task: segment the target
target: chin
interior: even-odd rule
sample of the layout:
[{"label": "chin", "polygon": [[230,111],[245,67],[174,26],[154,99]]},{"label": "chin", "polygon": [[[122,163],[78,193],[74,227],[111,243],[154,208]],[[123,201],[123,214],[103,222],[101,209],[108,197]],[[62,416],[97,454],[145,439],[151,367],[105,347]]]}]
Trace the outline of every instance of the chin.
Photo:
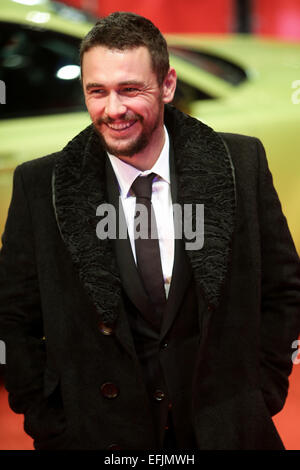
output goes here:
[{"label": "chin", "polygon": [[132,157],[143,150],[147,146],[149,142],[148,138],[144,134],[140,135],[137,139],[123,146],[119,145],[114,145],[113,141],[111,143],[106,140],[102,134],[98,132],[102,145],[107,152],[117,157]]}]

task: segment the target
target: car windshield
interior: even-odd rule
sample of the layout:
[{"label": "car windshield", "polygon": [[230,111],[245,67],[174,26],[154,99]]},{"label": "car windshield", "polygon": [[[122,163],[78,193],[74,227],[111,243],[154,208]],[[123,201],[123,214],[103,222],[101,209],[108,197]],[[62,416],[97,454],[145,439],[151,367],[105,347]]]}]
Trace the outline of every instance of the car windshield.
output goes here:
[{"label": "car windshield", "polygon": [[169,46],[169,51],[172,55],[192,64],[197,67],[235,86],[238,85],[247,79],[247,74],[241,67],[229,61],[214,55],[198,50],[180,46]]}]

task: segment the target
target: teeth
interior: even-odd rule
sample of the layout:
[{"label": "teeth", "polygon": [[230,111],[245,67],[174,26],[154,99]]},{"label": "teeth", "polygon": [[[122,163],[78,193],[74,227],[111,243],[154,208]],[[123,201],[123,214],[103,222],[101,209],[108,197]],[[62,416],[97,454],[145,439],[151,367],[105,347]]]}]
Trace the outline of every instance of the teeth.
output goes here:
[{"label": "teeth", "polygon": [[127,123],[122,123],[116,124],[118,123],[107,124],[108,126],[109,127],[114,130],[123,130],[130,127],[133,123],[131,122],[125,122]]}]

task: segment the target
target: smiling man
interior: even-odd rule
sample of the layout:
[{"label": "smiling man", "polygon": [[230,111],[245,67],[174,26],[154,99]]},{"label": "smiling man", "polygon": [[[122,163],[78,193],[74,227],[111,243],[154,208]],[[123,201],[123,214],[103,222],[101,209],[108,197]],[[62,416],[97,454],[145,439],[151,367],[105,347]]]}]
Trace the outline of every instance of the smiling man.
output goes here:
[{"label": "smiling man", "polygon": [[[92,123],[57,153],[20,165],[15,171],[13,195],[3,239],[0,261],[0,340],[5,341],[7,356],[6,384],[12,409],[25,415],[24,430],[33,437],[36,449],[152,450],[196,449],[209,450],[284,449],[271,417],[282,409],[287,395],[289,375],[292,369],[292,345],[299,335],[300,287],[299,260],[275,191],[262,144],[255,138],[217,132],[171,106],[176,87],[176,72],[170,67],[166,42],[160,32],[149,20],[131,13],[115,13],[99,21],[83,40],[80,50],[83,92]],[[125,223],[126,238],[98,236],[99,214],[109,205]],[[204,244],[188,250],[185,238],[177,237],[176,227],[182,223],[198,227],[197,208],[204,205]],[[146,237],[136,237],[139,209],[145,208],[147,226]],[[186,207],[193,209],[186,218]]]},{"label": "smiling man", "polygon": [[118,46],[120,39],[115,44],[111,44],[109,48],[105,45],[95,45],[93,41],[83,43],[81,54],[82,58],[82,79],[86,105],[94,125],[100,137],[102,145],[107,151],[133,166],[142,170],[151,169],[159,156],[164,145],[165,137],[163,126],[164,118],[164,104],[172,102],[176,85],[176,75],[175,70],[169,67],[167,54],[164,58],[165,62],[161,65],[166,70],[162,80],[153,68],[150,52],[146,46],[142,45],[120,50]]}]

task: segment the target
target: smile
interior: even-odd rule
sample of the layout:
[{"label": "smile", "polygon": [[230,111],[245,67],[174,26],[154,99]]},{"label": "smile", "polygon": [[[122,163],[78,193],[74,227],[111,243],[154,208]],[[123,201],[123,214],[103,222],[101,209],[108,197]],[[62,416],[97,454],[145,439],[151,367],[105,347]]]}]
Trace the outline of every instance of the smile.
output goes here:
[{"label": "smile", "polygon": [[107,123],[106,125],[111,129],[115,131],[123,131],[128,129],[134,125],[137,121],[133,120],[135,121],[129,121],[118,123]]}]

